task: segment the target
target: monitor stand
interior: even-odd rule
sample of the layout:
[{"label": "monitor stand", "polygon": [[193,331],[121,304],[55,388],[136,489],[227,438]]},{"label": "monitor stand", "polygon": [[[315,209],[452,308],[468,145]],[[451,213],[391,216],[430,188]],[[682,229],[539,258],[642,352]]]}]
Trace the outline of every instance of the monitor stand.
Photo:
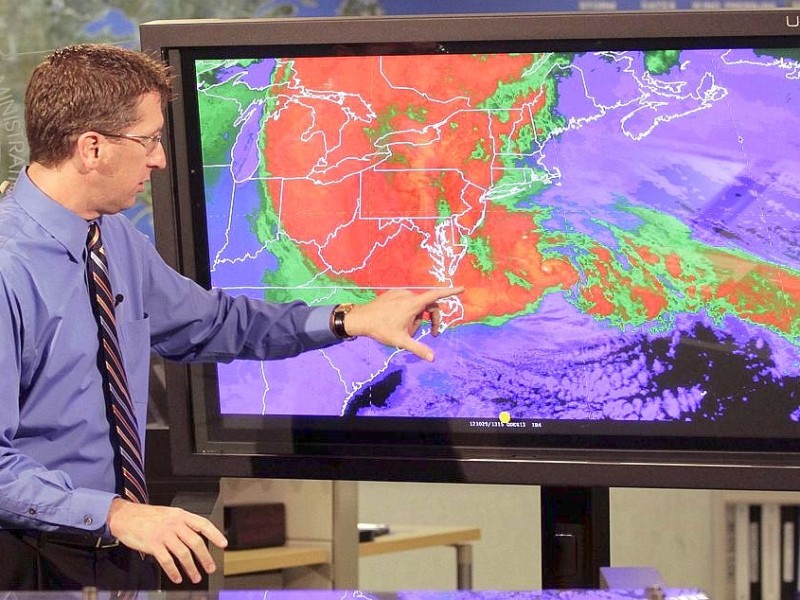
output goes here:
[{"label": "monitor stand", "polygon": [[610,566],[610,530],[609,487],[563,487],[541,486],[542,589],[597,589],[601,588],[600,568]]}]

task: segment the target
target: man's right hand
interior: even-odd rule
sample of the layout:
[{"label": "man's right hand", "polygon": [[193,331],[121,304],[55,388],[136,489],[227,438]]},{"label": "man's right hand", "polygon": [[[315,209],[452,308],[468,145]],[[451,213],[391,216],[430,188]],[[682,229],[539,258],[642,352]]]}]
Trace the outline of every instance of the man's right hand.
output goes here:
[{"label": "man's right hand", "polygon": [[124,545],[134,550],[154,556],[170,580],[176,584],[181,583],[182,579],[180,567],[194,584],[202,580],[198,565],[207,573],[212,573],[217,569],[206,544],[206,540],[221,548],[226,547],[228,542],[222,533],[207,519],[178,508],[172,507],[137,504],[116,497],[112,502],[107,522],[110,533]]}]

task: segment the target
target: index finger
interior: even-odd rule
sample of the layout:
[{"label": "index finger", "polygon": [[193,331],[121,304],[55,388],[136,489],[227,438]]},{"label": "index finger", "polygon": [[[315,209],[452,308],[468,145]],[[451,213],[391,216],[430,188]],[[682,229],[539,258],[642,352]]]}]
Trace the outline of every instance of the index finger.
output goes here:
[{"label": "index finger", "polygon": [[418,295],[418,299],[423,306],[440,299],[455,295],[461,294],[464,290],[464,286],[457,286],[459,287],[437,288],[430,289]]}]

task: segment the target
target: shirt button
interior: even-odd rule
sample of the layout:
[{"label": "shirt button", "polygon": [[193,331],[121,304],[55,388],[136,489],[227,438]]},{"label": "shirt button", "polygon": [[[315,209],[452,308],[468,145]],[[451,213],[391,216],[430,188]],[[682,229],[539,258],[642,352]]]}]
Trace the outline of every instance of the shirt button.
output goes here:
[{"label": "shirt button", "polygon": [[28,514],[31,515],[35,515],[37,514],[37,510],[34,508],[32,507],[28,509]]},{"label": "shirt button", "polygon": [[93,523],[93,519],[90,515],[86,515],[84,518],[84,525],[89,526],[91,526]]}]

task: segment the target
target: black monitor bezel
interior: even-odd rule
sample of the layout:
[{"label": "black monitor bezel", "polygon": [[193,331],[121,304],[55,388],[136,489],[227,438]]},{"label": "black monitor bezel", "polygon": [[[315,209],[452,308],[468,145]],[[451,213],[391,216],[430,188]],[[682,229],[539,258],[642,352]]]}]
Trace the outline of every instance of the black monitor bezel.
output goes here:
[{"label": "black monitor bezel", "polygon": [[[800,441],[786,438],[771,444],[762,439],[737,438],[735,450],[711,436],[670,448],[629,437],[589,436],[568,441],[565,436],[538,436],[535,446],[515,444],[511,438],[485,438],[488,442],[473,443],[474,436],[455,434],[444,424],[385,443],[375,430],[348,437],[345,421],[332,428],[307,417],[281,417],[279,426],[269,431],[279,437],[273,444],[260,444],[254,435],[231,439],[223,422],[241,420],[207,413],[209,389],[216,389],[214,366],[166,365],[166,379],[169,392],[173,458],[176,470],[187,474],[338,479],[439,481],[580,485],[773,489],[800,489]],[[490,40],[508,49],[551,50],[693,47],[799,47],[800,37],[793,24],[798,11],[765,9],[755,11],[632,13],[497,15],[451,15],[445,16],[152,22],[141,26],[142,49],[157,53],[175,68],[178,89],[186,71],[189,49],[196,58],[225,47],[234,52],[255,52],[287,56],[337,53],[354,56],[366,51],[388,53],[467,53]],[[153,174],[153,198],[176,199],[172,202],[153,202],[158,249],[170,264],[188,276],[208,285],[207,259],[198,248],[198,232],[203,232],[203,197],[191,172],[186,117],[189,99],[179,94],[167,110],[169,170]],[[257,432],[244,420],[231,431]],[[344,437],[344,443],[334,443],[330,435]],[[314,436],[327,434],[321,442]]]}]

